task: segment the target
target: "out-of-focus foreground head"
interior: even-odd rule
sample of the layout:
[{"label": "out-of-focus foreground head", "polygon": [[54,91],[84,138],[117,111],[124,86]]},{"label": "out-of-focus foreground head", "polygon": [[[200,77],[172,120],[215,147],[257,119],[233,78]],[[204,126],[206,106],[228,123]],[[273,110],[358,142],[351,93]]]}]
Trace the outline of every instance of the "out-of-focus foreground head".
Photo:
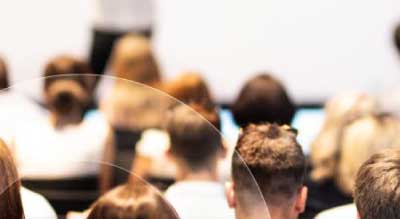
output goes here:
[{"label": "out-of-focus foreground head", "polygon": [[[305,157],[300,146],[296,140],[296,133],[288,125],[280,126],[276,124],[261,124],[257,125],[251,124],[244,128],[239,138],[236,148],[237,155],[233,155],[232,166],[232,173],[235,196],[234,198],[228,196],[228,200],[233,207],[236,201],[236,213],[243,216],[241,218],[246,218],[246,215],[250,215],[257,203],[252,202],[252,199],[256,199],[258,194],[250,189],[256,182],[259,186],[262,194],[268,206],[272,219],[277,218],[286,218],[288,219],[297,218],[300,213],[304,211],[307,193],[307,189],[303,185],[303,181],[305,176],[306,162]],[[249,175],[249,171],[254,176],[255,182],[252,179]]]},{"label": "out-of-focus foreground head", "polygon": [[129,34],[119,39],[114,47],[112,55],[112,72],[114,76],[141,83],[149,85],[156,85],[160,82],[161,78],[158,66],[152,51],[151,45],[149,40],[142,36]]},{"label": "out-of-focus foreground head", "polygon": [[360,219],[396,219],[400,218],[400,149],[392,149],[390,150],[386,150],[372,156],[363,164],[359,170],[356,180],[354,197]]},{"label": "out-of-focus foreground head", "polygon": [[245,83],[232,107],[232,111],[236,122],[241,126],[245,126],[251,123],[259,123],[266,122],[282,124],[290,124],[293,118],[295,111],[295,106],[282,83],[271,75],[263,73],[256,76]]},{"label": "out-of-focus foreground head", "polygon": [[0,57],[0,90],[2,90],[8,88],[9,86],[8,71],[7,66],[3,58]]},{"label": "out-of-focus foreground head", "polygon": [[139,179],[131,182],[133,184],[125,184],[117,187],[98,199],[92,206],[89,215],[87,219],[179,219],[174,209],[167,203],[159,192],[156,192],[154,188],[139,181]]},{"label": "out-of-focus foreground head", "polygon": [[400,147],[400,120],[393,116],[382,114],[380,115],[373,115],[360,118],[344,128],[340,142],[340,156],[335,180],[338,187],[344,194],[352,195],[354,190],[354,185],[358,169],[370,156],[384,149],[398,147]]},{"label": "out-of-focus foreground head", "polygon": [[312,180],[316,182],[321,182],[333,178],[334,176],[337,163],[338,151],[340,147],[339,144],[340,135],[344,126],[354,120],[363,116],[378,112],[379,108],[377,100],[373,97],[363,93],[353,92],[355,93],[345,93],[334,97],[327,102],[325,106],[325,119],[323,127],[311,146],[311,152],[310,157],[313,168],[311,175]]},{"label": "out-of-focus foreground head", "polygon": [[5,219],[23,219],[24,215],[22,203],[20,193],[20,181],[18,176],[16,167],[11,153],[8,148],[6,144],[0,139],[0,175],[1,173],[0,182],[0,218]]},{"label": "out-of-focus foreground head", "polygon": [[91,69],[87,63],[81,60],[68,56],[58,56],[49,61],[45,68],[43,76],[45,76],[44,83],[44,92],[47,104],[50,110],[60,117],[76,112],[83,113],[84,108],[88,105],[91,99],[91,95],[94,78],[86,74],[91,74]]},{"label": "out-of-focus foreground head", "polygon": [[187,104],[193,103],[200,104],[207,107],[211,107],[215,106],[214,102],[206,82],[199,73],[191,72],[185,72],[179,76],[173,81],[168,83],[166,87],[166,92],[175,98]]}]

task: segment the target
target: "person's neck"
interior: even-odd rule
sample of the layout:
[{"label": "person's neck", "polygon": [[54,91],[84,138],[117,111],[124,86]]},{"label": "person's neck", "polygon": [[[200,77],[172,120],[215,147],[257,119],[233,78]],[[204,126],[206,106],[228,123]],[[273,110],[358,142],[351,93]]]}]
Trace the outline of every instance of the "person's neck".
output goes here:
[{"label": "person's neck", "polygon": [[200,170],[194,171],[189,168],[190,167],[186,167],[183,165],[179,165],[177,171],[177,175],[176,177],[177,181],[213,181],[217,182],[219,180],[218,176],[217,169],[216,167],[206,167]]},{"label": "person's neck", "polygon": [[80,113],[69,113],[71,114],[61,116],[56,114],[57,113],[51,113],[50,116],[50,121],[53,126],[58,128],[61,127],[69,125],[74,125],[79,124],[82,120],[82,115],[81,117]]}]

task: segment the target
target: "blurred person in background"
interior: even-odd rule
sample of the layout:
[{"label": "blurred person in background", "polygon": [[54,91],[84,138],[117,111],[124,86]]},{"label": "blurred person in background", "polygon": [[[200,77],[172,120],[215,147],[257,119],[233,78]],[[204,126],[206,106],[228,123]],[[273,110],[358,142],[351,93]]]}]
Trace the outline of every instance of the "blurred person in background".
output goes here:
[{"label": "blurred person in background", "polygon": [[185,105],[179,105],[171,111],[167,119],[166,129],[169,135],[170,141],[170,146],[167,152],[168,158],[176,165],[176,182],[169,187],[165,193],[165,197],[175,208],[180,216],[187,219],[217,218],[234,218],[233,212],[227,205],[223,184],[219,180],[218,165],[218,161],[224,158],[226,153],[219,130],[219,119],[218,114],[214,111],[208,111],[200,106],[190,105],[192,108]]},{"label": "blurred person in background", "polygon": [[[354,193],[354,186],[356,179],[358,170],[367,159],[374,154],[379,152],[384,149],[395,148],[400,148],[400,120],[392,116],[384,114],[363,117],[354,121],[343,129],[340,145],[338,164],[335,171],[335,183],[341,192],[350,196]],[[354,204],[349,204],[326,210],[317,215],[316,219],[350,218],[357,218],[357,211]]]},{"label": "blurred person in background", "polygon": [[363,93],[353,92],[349,92],[338,95],[329,100],[325,106],[325,119],[323,127],[311,146],[310,162],[311,166],[311,171],[306,183],[309,188],[309,197],[306,210],[302,218],[312,218],[318,213],[324,210],[337,206],[351,203],[352,199],[351,195],[340,190],[335,182],[336,173],[339,160],[339,153],[341,146],[341,134],[345,126],[355,119],[374,113],[379,112],[380,108],[377,100],[373,97]]},{"label": "blurred person in background", "polygon": [[92,78],[85,73],[90,73],[89,65],[78,59],[68,56],[59,56],[50,60],[44,70],[44,85],[43,89],[45,105],[48,109],[48,115],[40,120],[25,121],[19,124],[19,128],[14,134],[12,149],[16,157],[18,168],[24,181],[47,180],[67,180],[87,178],[98,178],[100,191],[104,192],[109,188],[112,170],[110,166],[105,164],[112,163],[114,154],[112,133],[108,123],[102,115],[96,111],[85,114],[85,110],[92,99]]},{"label": "blurred person in background", "polygon": [[236,219],[297,219],[300,213],[304,212],[307,196],[307,187],[303,185],[306,172],[306,159],[299,144],[296,139],[296,132],[287,125],[280,126],[276,124],[263,123],[265,124],[251,124],[243,128],[236,146],[237,153],[232,157],[232,183],[228,183],[226,187],[226,192],[229,205],[235,209]]},{"label": "blurred person in background", "polygon": [[2,180],[0,182],[0,210],[2,219],[57,219],[55,212],[46,199],[40,195],[33,192],[21,186],[21,184],[15,164],[11,153],[9,150],[7,145],[0,139],[0,172]]},{"label": "blurred person in background", "polygon": [[20,89],[28,85],[24,83],[16,84],[12,87],[11,86],[9,78],[9,72],[6,63],[4,59],[0,57],[0,106],[1,104],[0,113],[0,136],[8,145],[11,144],[13,133],[15,131],[19,128],[16,125],[17,121],[23,122],[24,121],[29,121],[40,118],[44,116],[44,112],[39,105],[32,100],[25,96],[20,93],[18,89]]},{"label": "blurred person in background", "polygon": [[262,73],[247,81],[242,88],[232,106],[232,110],[235,121],[240,126],[245,126],[251,123],[255,123],[268,122],[282,124],[291,124],[296,108],[284,86],[281,82],[269,74]]},{"label": "blurred person in background", "polygon": [[90,65],[96,74],[102,74],[106,68],[114,43],[121,37],[126,34],[131,33],[141,35],[147,38],[151,36],[154,12],[153,14],[153,0],[115,0],[111,1],[107,0],[96,0],[96,11],[94,22],[94,27],[92,35],[92,43],[90,55]]},{"label": "blurred person in background", "polygon": [[161,193],[156,191],[154,188],[138,180],[129,184],[125,184],[118,186],[101,197],[91,206],[87,219],[131,219],[135,218],[146,219],[177,219],[179,218],[175,211],[163,197]]},{"label": "blurred person in background", "polygon": [[111,75],[117,78],[104,78],[104,89],[108,89],[105,96],[101,98],[100,108],[105,114],[112,127],[116,129],[134,131],[139,132],[145,129],[152,128],[161,128],[164,114],[169,105],[169,98],[163,93],[158,90],[162,85],[161,77],[157,63],[150,47],[150,43],[146,38],[136,35],[126,35],[118,41],[113,50],[111,65]]}]

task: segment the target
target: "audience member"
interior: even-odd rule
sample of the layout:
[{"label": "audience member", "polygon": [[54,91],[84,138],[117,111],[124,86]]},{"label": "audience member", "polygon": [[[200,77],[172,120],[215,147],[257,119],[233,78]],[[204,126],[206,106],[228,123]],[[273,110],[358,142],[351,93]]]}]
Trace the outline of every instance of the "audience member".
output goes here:
[{"label": "audience member", "polygon": [[94,203],[89,211],[88,219],[131,219],[135,218],[146,219],[178,219],[178,216],[174,210],[158,191],[157,193],[154,188],[141,182],[137,181],[134,185],[126,184],[117,187],[107,193],[101,197]]},{"label": "audience member", "polygon": [[302,217],[306,219],[312,218],[321,211],[337,206],[351,203],[352,199],[351,195],[340,190],[335,182],[339,155],[341,136],[344,127],[352,121],[360,117],[374,113],[379,111],[379,106],[376,99],[366,94],[354,92],[337,95],[326,103],[325,108],[325,119],[323,127],[311,146],[310,162],[311,164],[311,172],[306,181],[309,191],[306,210]]},{"label": "audience member", "polygon": [[[375,115],[361,118],[351,123],[351,124],[344,128],[341,139],[340,145],[341,145],[335,181],[340,191],[350,196],[354,193],[354,185],[356,178],[357,172],[361,165],[372,155],[384,149],[398,147],[400,144],[400,121],[395,117],[388,115]],[[322,212],[315,218],[319,219],[344,218],[355,218],[357,212],[353,204],[348,204],[348,205],[336,207]]]},{"label": "audience member", "polygon": [[[180,105],[173,109],[167,120],[167,131],[170,137],[170,147],[168,151],[169,158],[175,163],[177,171],[176,182],[166,190],[165,196],[175,208],[180,216],[185,219],[216,218],[233,218],[233,213],[229,208],[225,199],[223,183],[218,182],[219,177],[217,169],[218,161],[225,156],[225,150],[222,144],[222,140],[218,130],[214,127],[219,127],[219,122],[217,114],[213,111],[209,112],[200,108],[193,107],[193,109],[184,105]],[[198,112],[203,116],[199,116]]]},{"label": "audience member", "polygon": [[170,99],[163,93],[157,89],[161,88],[161,78],[158,67],[148,40],[142,37],[134,35],[127,35],[119,40],[113,50],[111,65],[111,74],[117,78],[103,78],[103,89],[109,89],[104,92],[108,95],[102,98],[100,109],[106,114],[107,118],[113,127],[117,129],[136,131],[141,131],[150,128],[161,128],[165,112],[169,106]]},{"label": "audience member", "polygon": [[[170,146],[170,141],[168,133],[161,129],[148,129],[143,132],[136,146],[136,154],[133,166],[133,171],[136,174],[148,179],[170,181],[170,179],[175,179],[176,171],[174,164],[166,157],[166,152]],[[216,106],[215,105],[205,80],[197,73],[183,73],[170,83],[166,84],[165,89],[168,94],[177,99],[176,101],[171,98],[171,106],[188,104],[192,106],[195,105],[201,110],[205,108],[210,111],[214,111]],[[229,172],[229,168],[224,167],[231,165],[226,162],[219,165],[220,170],[222,173],[220,178],[228,178]]]},{"label": "audience member", "polygon": [[56,219],[57,217],[53,209],[50,205],[47,200],[42,197],[42,196],[22,187],[18,175],[11,153],[9,150],[7,145],[0,139],[0,170],[2,178],[0,185],[0,203],[1,219],[39,219],[37,218],[45,219]]},{"label": "audience member", "polygon": [[247,81],[241,90],[237,98],[233,104],[232,109],[235,121],[241,126],[246,126],[247,124],[254,123],[268,122],[282,124],[290,124],[294,115],[296,108],[289,96],[283,84],[272,76],[273,75],[263,73]]},{"label": "audience member", "polygon": [[363,164],[358,172],[355,185],[354,199],[357,207],[358,215],[360,219],[395,219],[400,218],[400,208],[399,197],[400,193],[399,189],[400,179],[400,151],[392,149],[393,150],[387,150],[374,155]]},{"label": "audience member", "polygon": [[[304,211],[307,195],[307,188],[302,184],[305,176],[306,164],[305,157],[300,146],[296,140],[296,133],[289,126],[265,123],[257,125],[251,124],[245,127],[239,137],[236,148],[237,154],[233,155],[232,166],[232,174],[233,184],[227,185],[227,193],[229,205],[235,208],[237,219],[265,218],[278,219],[296,219]],[[260,193],[254,190],[254,185],[259,185]],[[264,209],[268,206],[269,213]],[[265,202],[260,199],[260,194]]]},{"label": "audience member", "polygon": [[91,99],[91,82],[85,74],[89,69],[84,62],[68,56],[61,56],[53,59],[47,64],[44,73],[44,95],[45,103],[49,111],[47,118],[22,122],[14,135],[13,143],[13,149],[15,153],[18,167],[24,179],[33,180],[73,179],[100,175],[100,187],[104,192],[110,185],[111,167],[102,163],[112,163],[113,155],[112,133],[108,124],[101,114],[94,112],[85,117],[84,112]]}]

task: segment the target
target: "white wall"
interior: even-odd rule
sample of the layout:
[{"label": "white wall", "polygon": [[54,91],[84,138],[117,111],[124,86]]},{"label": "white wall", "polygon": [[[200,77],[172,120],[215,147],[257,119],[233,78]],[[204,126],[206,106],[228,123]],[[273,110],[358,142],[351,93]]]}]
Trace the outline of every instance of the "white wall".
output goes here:
[{"label": "white wall", "polygon": [[[400,1],[396,0],[305,0],[299,1],[285,0],[156,0],[157,9],[155,47],[165,73],[170,77],[183,70],[198,70],[204,73],[212,86],[213,92],[220,100],[229,100],[234,97],[243,81],[257,71],[268,70],[273,72],[286,82],[297,101],[312,101],[324,98],[340,90],[354,88],[366,89],[374,92],[381,89],[384,84],[393,84],[396,80],[400,81],[400,60],[392,46],[392,31],[396,22],[400,20]],[[16,81],[39,76],[44,64],[49,57],[62,53],[70,53],[82,56],[87,56],[90,39],[90,27],[93,10],[93,0],[0,0],[0,54],[6,56],[13,74],[12,79]],[[30,95],[40,94],[40,87],[25,87]]]}]

